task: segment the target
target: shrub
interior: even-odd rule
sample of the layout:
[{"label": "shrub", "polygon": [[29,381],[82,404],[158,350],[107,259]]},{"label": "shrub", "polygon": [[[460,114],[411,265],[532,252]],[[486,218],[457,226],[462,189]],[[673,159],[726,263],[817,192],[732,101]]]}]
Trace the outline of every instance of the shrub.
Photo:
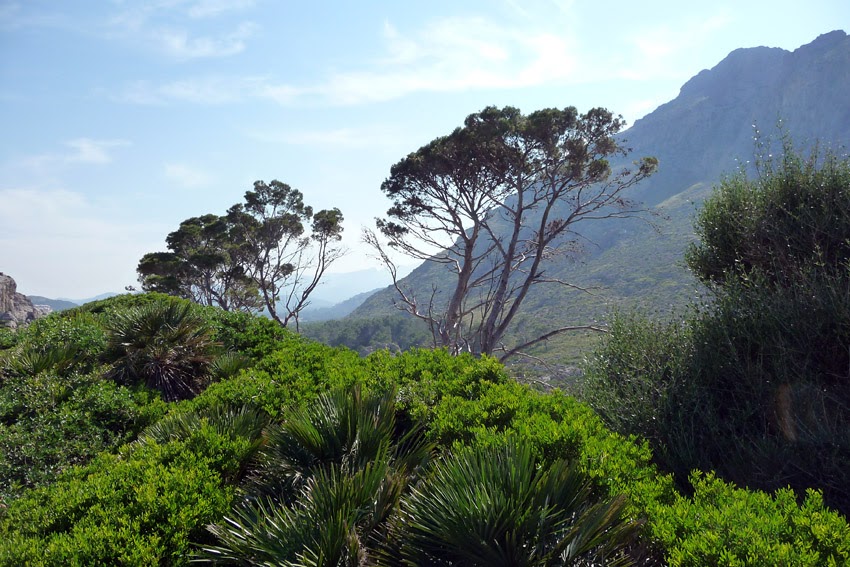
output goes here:
[{"label": "shrub", "polygon": [[789,485],[801,495],[810,486],[822,490],[826,502],[846,514],[850,509],[850,343],[850,175],[850,160],[829,154],[802,159],[786,145],[784,156],[761,164],[760,176],[750,181],[741,175],[727,179],[705,204],[695,226],[703,241],[689,249],[687,260],[698,276],[710,285],[712,302],[690,312],[683,323],[652,323],[640,317],[619,318],[601,350],[588,361],[586,396],[618,432],[646,435],[663,467],[676,473],[682,487],[691,469],[713,470],[722,477],[745,486],[772,491]]},{"label": "shrub", "polygon": [[693,497],[678,496],[671,505],[662,504],[651,511],[652,519],[648,528],[666,551],[666,559],[671,567],[791,565],[812,567],[850,565],[850,527],[841,515],[825,507],[820,492],[809,490],[800,505],[794,492],[788,489],[778,490],[773,497],[763,492],[743,490],[710,474],[694,473],[690,480],[694,488]]},{"label": "shrub", "polygon": [[22,489],[49,484],[63,470],[73,465],[86,463],[101,451],[111,451],[134,438],[139,431],[166,413],[164,405],[153,393],[142,390],[131,390],[103,380],[96,374],[61,376],[46,371],[35,375],[15,376],[6,379],[0,387],[0,499],[7,501],[19,495]]},{"label": "shrub", "polygon": [[36,320],[19,332],[16,348],[11,349],[6,356],[6,364],[7,372],[32,375],[48,370],[67,375],[73,372],[86,373],[92,372],[98,365],[107,343],[107,335],[100,320],[92,314],[63,312],[53,314]]},{"label": "shrub", "polygon": [[151,440],[127,446],[117,455],[102,454],[88,465],[69,469],[51,486],[30,491],[9,505],[0,518],[0,565],[157,565],[181,565],[187,563],[191,541],[206,541],[204,526],[220,518],[230,505],[234,491],[223,480],[235,478],[256,447],[254,439],[222,430],[203,419],[188,435],[180,439],[161,443]]},{"label": "shrub", "polygon": [[633,537],[638,523],[621,520],[624,498],[606,499],[594,495],[591,485],[575,466],[561,459],[541,465],[536,462],[529,447],[516,439],[510,438],[492,447],[464,448],[445,456],[426,479],[402,500],[401,513],[395,525],[397,531],[390,536],[397,540],[398,552],[395,562],[406,565],[577,565],[624,558],[622,552]]},{"label": "shrub", "polygon": [[276,564],[298,561],[308,564],[362,564],[371,561],[386,529],[385,524],[396,509],[402,493],[430,457],[430,448],[417,433],[399,430],[395,423],[394,391],[378,395],[363,395],[359,387],[337,390],[323,395],[304,408],[290,410],[279,427],[271,427],[255,470],[243,485],[244,494],[222,523],[209,527],[219,542],[213,546],[202,546],[201,557],[211,563]]},{"label": "shrub", "polygon": [[794,286],[800,275],[810,273],[812,269],[828,274],[846,274],[845,267],[850,259],[850,158],[830,152],[821,153],[816,149],[806,157],[795,151],[789,139],[783,139],[781,154],[759,160],[757,177],[749,180],[742,171],[723,181],[712,196],[705,201],[695,223],[695,232],[700,239],[687,250],[686,257],[689,266],[704,282],[722,286],[730,275],[743,281],[756,272],[772,286]]}]

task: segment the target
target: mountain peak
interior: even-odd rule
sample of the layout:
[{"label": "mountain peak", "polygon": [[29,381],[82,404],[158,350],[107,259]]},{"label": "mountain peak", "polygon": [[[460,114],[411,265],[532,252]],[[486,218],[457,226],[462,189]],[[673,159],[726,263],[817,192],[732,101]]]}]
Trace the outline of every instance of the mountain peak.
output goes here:
[{"label": "mountain peak", "polygon": [[835,30],[818,36],[815,40],[808,44],[802,46],[794,51],[799,51],[813,48],[826,49],[836,46],[847,39],[848,35],[842,30]]}]

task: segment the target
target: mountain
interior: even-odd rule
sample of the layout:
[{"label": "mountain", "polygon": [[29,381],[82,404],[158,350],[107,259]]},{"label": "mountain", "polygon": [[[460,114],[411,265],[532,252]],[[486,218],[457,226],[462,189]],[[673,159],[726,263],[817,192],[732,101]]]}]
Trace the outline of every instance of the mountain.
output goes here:
[{"label": "mountain", "polygon": [[97,301],[109,298],[121,294],[114,292],[106,292],[96,296],[82,299],[74,299],[62,297],[56,299],[51,301],[68,302],[72,303],[76,305],[82,305],[90,302]]},{"label": "mountain", "polygon": [[52,310],[58,312],[76,307],[80,304],[71,301],[56,299],[52,299],[40,296],[29,295],[28,298],[34,305],[48,305]]},{"label": "mountain", "polygon": [[[810,147],[814,142],[834,146],[848,145],[850,137],[850,39],[844,31],[832,31],[792,52],[776,48],[759,47],[735,50],[713,68],[699,73],[682,87],[678,96],[643,118],[622,134],[625,145],[633,149],[629,159],[650,155],[659,158],[659,172],[633,189],[630,197],[656,209],[659,214],[650,225],[632,218],[588,223],[580,231],[588,243],[582,260],[551,265],[549,275],[588,288],[599,288],[593,295],[540,285],[525,301],[522,315],[515,320],[515,336],[532,335],[565,324],[578,324],[605,318],[614,305],[664,311],[691,301],[701,290],[682,262],[684,248],[693,240],[692,219],[697,206],[723,177],[754,159],[754,125],[778,151],[783,133],[789,135],[796,146]],[[392,313],[393,290],[385,290],[370,297],[348,317],[370,317]],[[416,268],[405,282],[427,291],[449,276],[438,266],[426,263]]]},{"label": "mountain", "polygon": [[[384,287],[390,284],[391,280],[386,270],[375,268],[340,273],[326,273],[319,284],[310,297],[311,305],[315,307],[332,307],[353,298],[358,295]],[[399,268],[402,274],[406,274],[416,266],[403,266]]]},{"label": "mountain", "polygon": [[317,306],[312,304],[302,311],[300,318],[301,322],[319,322],[340,319],[348,315],[358,307],[372,295],[383,288],[380,288],[360,293],[344,301],[331,305],[321,305]]}]

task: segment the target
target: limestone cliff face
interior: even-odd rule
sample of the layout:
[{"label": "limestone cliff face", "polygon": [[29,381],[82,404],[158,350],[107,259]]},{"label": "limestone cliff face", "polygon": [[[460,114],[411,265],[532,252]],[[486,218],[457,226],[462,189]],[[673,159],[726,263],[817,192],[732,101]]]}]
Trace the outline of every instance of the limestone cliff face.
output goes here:
[{"label": "limestone cliff face", "polygon": [[43,316],[51,311],[49,306],[36,306],[24,295],[17,292],[17,285],[13,278],[0,272],[0,327],[6,327],[14,329],[25,325],[39,317]]}]

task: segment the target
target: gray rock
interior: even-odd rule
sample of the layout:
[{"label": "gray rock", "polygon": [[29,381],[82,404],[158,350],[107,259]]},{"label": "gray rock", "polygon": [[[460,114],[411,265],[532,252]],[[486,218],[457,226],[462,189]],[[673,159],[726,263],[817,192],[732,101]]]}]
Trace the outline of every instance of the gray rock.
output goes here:
[{"label": "gray rock", "polygon": [[17,284],[13,278],[0,272],[0,326],[15,330],[53,311],[49,306],[41,305],[36,306],[24,295],[17,292]]}]

